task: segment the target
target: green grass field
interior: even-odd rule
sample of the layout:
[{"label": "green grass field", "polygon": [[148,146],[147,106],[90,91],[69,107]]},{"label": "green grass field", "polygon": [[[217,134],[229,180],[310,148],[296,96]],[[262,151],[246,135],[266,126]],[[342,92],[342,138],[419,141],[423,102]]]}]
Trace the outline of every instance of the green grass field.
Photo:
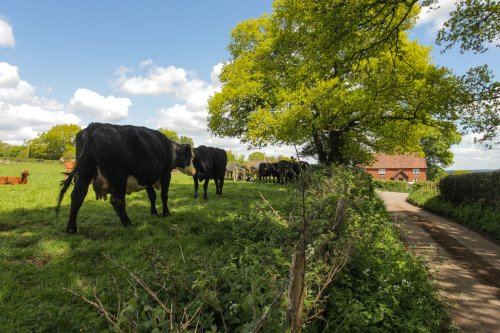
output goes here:
[{"label": "green grass field", "polygon": [[[107,306],[116,306],[133,292],[128,275],[108,260],[107,256],[141,276],[148,277],[151,271],[151,262],[146,253],[153,250],[165,257],[180,262],[193,256],[210,258],[211,254],[219,245],[205,237],[208,231],[236,216],[248,214],[262,204],[261,193],[277,209],[285,209],[291,190],[274,184],[249,183],[226,181],[222,198],[216,197],[213,181],[209,186],[208,201],[193,198],[192,178],[174,172],[169,193],[170,217],[164,218],[149,215],[149,202],[145,191],[127,196],[127,211],[134,224],[133,228],[123,228],[109,201],[96,201],[91,187],[78,216],[78,234],[70,235],[65,232],[69,210],[71,187],[63,200],[59,217],[55,216],[54,208],[56,204],[64,169],[60,162],[20,162],[10,165],[0,164],[0,175],[19,176],[22,169],[28,169],[30,173],[27,185],[0,185],[0,332],[21,332],[46,331],[54,332],[99,331],[108,327],[104,318],[93,308],[64,289],[69,289],[90,297],[94,290]],[[161,201],[157,199],[157,208],[161,212]]]}]

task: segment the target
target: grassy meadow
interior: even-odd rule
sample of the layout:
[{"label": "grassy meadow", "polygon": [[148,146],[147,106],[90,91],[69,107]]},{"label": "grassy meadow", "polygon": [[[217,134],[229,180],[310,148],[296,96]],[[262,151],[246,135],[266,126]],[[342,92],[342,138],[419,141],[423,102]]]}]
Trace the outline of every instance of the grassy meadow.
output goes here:
[{"label": "grassy meadow", "polygon": [[[28,185],[0,185],[0,332],[248,332],[263,324],[261,332],[287,332],[287,293],[291,258],[303,223],[300,210],[301,193],[290,186],[227,181],[222,199],[216,196],[213,182],[209,187],[209,200],[194,199],[192,178],[179,173],[174,173],[169,194],[170,217],[149,216],[149,202],[145,191],[127,196],[127,209],[134,226],[124,229],[109,202],[96,201],[91,187],[78,216],[78,234],[65,233],[70,201],[70,190],[65,196],[59,217],[55,216],[54,208],[64,167],[59,162],[33,161],[0,166],[0,175],[19,175],[21,169],[29,169]],[[422,261],[407,251],[367,175],[342,168],[331,167],[318,170],[307,175],[303,217],[308,220],[305,313],[317,313],[308,317],[304,332],[441,332],[446,325],[446,316],[434,286]],[[338,216],[339,202],[346,203],[340,228],[331,227]],[[333,269],[343,261],[347,261],[329,285],[325,284]],[[323,301],[316,301],[319,290],[324,290]],[[259,321],[265,313],[265,323]]]},{"label": "grassy meadow", "polygon": [[[106,306],[117,310],[120,302],[132,296],[134,291],[128,274],[114,265],[106,255],[145,279],[152,274],[151,261],[147,253],[154,252],[183,265],[189,265],[189,258],[198,258],[208,264],[216,248],[220,247],[215,236],[207,240],[207,232],[211,229],[219,230],[224,238],[225,222],[239,214],[248,214],[262,204],[261,193],[277,209],[285,208],[289,189],[273,184],[249,183],[226,181],[222,199],[216,196],[213,182],[209,184],[208,201],[193,198],[193,178],[174,172],[169,193],[169,206],[172,216],[165,218],[149,215],[149,203],[145,190],[127,197],[127,211],[134,225],[131,229],[123,228],[109,201],[96,201],[91,186],[78,218],[79,233],[70,236],[64,231],[69,213],[71,187],[64,198],[59,216],[55,216],[54,210],[64,169],[60,162],[45,161],[41,162],[20,162],[10,165],[0,164],[0,175],[20,176],[20,170],[27,169],[31,172],[26,185],[1,185],[0,191],[0,332],[18,332],[48,331],[53,332],[100,331],[108,327],[105,319],[91,306],[64,289],[68,289],[91,298],[94,290]],[[161,202],[158,197],[157,208],[161,212]]]}]

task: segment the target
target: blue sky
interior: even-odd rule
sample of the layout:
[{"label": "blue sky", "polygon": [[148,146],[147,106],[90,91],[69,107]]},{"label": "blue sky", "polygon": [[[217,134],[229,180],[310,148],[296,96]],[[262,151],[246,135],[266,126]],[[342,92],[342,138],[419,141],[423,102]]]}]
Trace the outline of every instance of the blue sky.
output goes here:
[{"label": "blue sky", "polygon": [[[108,1],[2,0],[0,7],[0,140],[16,144],[31,138],[59,123],[77,123],[84,126],[93,121],[100,121],[147,126],[152,128],[165,127],[194,138],[196,145],[205,144],[230,149],[236,153],[249,155],[249,151],[234,138],[211,138],[206,129],[206,98],[220,87],[217,76],[223,62],[229,59],[227,49],[230,31],[239,22],[272,11],[272,0],[225,1]],[[473,136],[464,137],[462,144],[454,147],[455,163],[450,169],[500,168],[500,147],[486,152],[482,146],[472,144]],[[469,67],[486,63],[494,70],[497,80],[500,75],[499,53],[498,48],[481,55],[468,54],[462,55],[455,51],[442,55],[436,47],[433,51],[435,63],[453,69],[456,74],[463,74]],[[437,29],[453,6],[453,0],[445,0],[438,12],[424,13],[411,35],[425,45],[433,45]],[[272,155],[293,155],[292,148],[269,147],[260,150]]]}]

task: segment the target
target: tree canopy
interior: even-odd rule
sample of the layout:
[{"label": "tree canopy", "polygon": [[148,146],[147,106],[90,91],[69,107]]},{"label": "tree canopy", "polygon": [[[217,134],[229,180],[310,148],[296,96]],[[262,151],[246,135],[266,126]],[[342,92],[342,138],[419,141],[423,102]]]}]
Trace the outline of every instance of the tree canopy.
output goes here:
[{"label": "tree canopy", "polygon": [[457,134],[457,125],[462,124],[465,130],[495,130],[493,113],[486,115],[474,101],[474,95],[485,93],[474,88],[471,82],[489,76],[487,69],[460,78],[453,75],[448,69],[435,66],[430,59],[430,49],[408,39],[406,31],[412,28],[420,9],[416,1],[346,1],[277,0],[272,14],[242,22],[233,29],[228,48],[232,56],[231,61],[224,65],[220,78],[224,88],[209,100],[209,129],[216,135],[237,137],[254,146],[270,144],[293,144],[303,146],[302,154],[316,156],[321,163],[356,164],[369,161],[374,152],[396,153],[422,150],[421,141],[432,133],[451,141]]},{"label": "tree canopy", "polygon": [[34,158],[53,160],[57,160],[64,156],[66,158],[75,158],[75,141],[76,135],[81,129],[80,125],[72,124],[54,125],[49,131],[40,133],[36,138],[31,140],[28,142],[29,150],[29,157]]},{"label": "tree canopy", "polygon": [[[444,45],[445,51],[458,43],[460,48],[460,52],[471,51],[475,53],[482,53],[487,51],[489,45],[496,44],[495,47],[500,47],[500,3],[496,0],[459,0],[455,2],[455,10],[450,13],[450,18],[444,23],[443,27],[439,32],[436,41],[438,45]],[[427,0],[429,6],[435,5],[438,0]]]},{"label": "tree canopy", "polygon": [[174,131],[168,129],[160,128],[159,131],[164,134],[168,138],[178,143],[183,144],[188,144],[192,146],[193,147],[194,146],[194,142],[192,138],[190,137],[185,136],[181,136],[179,137],[178,133]]},{"label": "tree canopy", "polygon": [[256,160],[264,160],[266,157],[264,153],[260,152],[254,152],[250,154],[248,158],[249,161]]}]

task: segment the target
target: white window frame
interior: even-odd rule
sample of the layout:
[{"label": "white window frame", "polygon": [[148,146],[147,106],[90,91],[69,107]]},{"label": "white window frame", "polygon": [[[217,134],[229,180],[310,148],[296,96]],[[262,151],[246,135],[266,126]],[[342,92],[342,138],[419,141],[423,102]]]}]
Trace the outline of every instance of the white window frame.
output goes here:
[{"label": "white window frame", "polygon": [[418,168],[413,168],[413,175],[419,175],[420,173],[420,169]]},{"label": "white window frame", "polygon": [[381,175],[385,175],[386,173],[386,171],[385,173],[386,169],[378,169],[378,174]]}]

